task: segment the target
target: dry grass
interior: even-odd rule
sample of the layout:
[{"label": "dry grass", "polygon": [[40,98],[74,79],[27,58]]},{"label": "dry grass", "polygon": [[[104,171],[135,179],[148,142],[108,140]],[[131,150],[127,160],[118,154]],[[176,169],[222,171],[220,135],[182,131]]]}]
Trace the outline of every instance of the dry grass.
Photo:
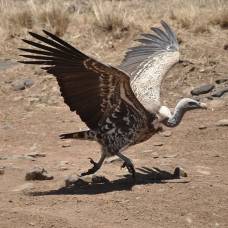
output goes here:
[{"label": "dry grass", "polygon": [[170,18],[178,23],[182,28],[189,29],[197,33],[202,32],[210,32],[210,25],[220,25],[221,28],[225,28],[228,27],[228,2],[225,0],[194,0],[190,1],[178,0],[175,7],[170,8]]},{"label": "dry grass", "polygon": [[62,8],[62,4],[57,4],[60,2],[52,0],[43,2],[39,1],[40,2],[34,0],[26,1],[11,1],[1,0],[0,5],[0,25],[2,32],[3,30],[6,38],[10,38],[19,36],[23,34],[29,30],[39,28],[49,29],[56,34],[60,35],[60,36],[64,34],[70,22],[70,14],[67,12],[66,7]]},{"label": "dry grass", "polygon": [[126,32],[133,24],[123,5],[120,0],[116,5],[116,1],[106,1],[98,0],[96,1],[92,1],[92,10],[94,14],[95,18],[94,25],[106,32],[112,32],[115,37],[118,38]]},{"label": "dry grass", "polygon": [[[84,42],[81,48],[90,47],[90,44],[98,48],[103,47],[113,47],[113,42],[128,42],[134,38],[135,34],[145,31],[148,31],[151,26],[158,23],[161,19],[167,20],[173,27],[191,31],[194,34],[207,33],[220,29],[226,29],[228,26],[228,0],[176,0],[156,0],[152,1],[140,0],[67,0],[64,1],[60,0],[0,0],[0,43],[2,47],[0,53],[4,51],[8,52],[9,46],[13,49],[18,41],[18,37],[26,37],[28,29],[39,33],[42,28],[48,30],[60,36],[67,34],[67,39],[77,43],[77,37]],[[99,44],[102,39],[106,41]],[[110,41],[110,45],[106,44]]]}]

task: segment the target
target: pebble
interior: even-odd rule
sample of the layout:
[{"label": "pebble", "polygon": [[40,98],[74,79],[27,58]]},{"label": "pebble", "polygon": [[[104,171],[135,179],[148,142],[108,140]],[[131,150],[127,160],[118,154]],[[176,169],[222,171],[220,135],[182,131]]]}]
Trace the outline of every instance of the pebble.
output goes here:
[{"label": "pebble", "polygon": [[25,180],[52,180],[54,177],[52,175],[48,174],[48,172],[43,168],[39,167],[35,167],[33,168],[29,171],[26,173]]},{"label": "pebble", "polygon": [[3,175],[5,172],[5,167],[0,167],[0,175]]},{"label": "pebble", "polygon": [[224,95],[224,94],[228,92],[228,88],[224,88],[222,89],[218,89],[217,91],[217,89],[210,95],[213,97],[220,97]]},{"label": "pebble", "polygon": [[17,91],[24,90],[26,88],[27,88],[31,87],[34,83],[35,82],[31,79],[19,79],[14,81],[11,83],[11,84],[13,88],[13,90]]},{"label": "pebble", "polygon": [[224,79],[223,77],[223,79],[219,79],[214,82],[217,84],[221,84],[227,82],[228,82],[228,79]]},{"label": "pebble", "polygon": [[72,174],[72,175],[66,178],[65,181],[65,186],[67,187],[72,185],[80,187],[87,186],[90,184],[94,184],[109,183],[110,181],[105,177],[104,176],[92,175],[81,177],[75,174]]},{"label": "pebble", "polygon": [[177,154],[173,154],[169,155],[164,155],[163,158],[173,158],[177,157]]},{"label": "pebble", "polygon": [[93,175],[92,178],[92,183],[97,183],[95,184],[100,183],[109,183],[110,182],[105,176],[101,176]]},{"label": "pebble", "polygon": [[174,177],[178,178],[183,177],[187,177],[188,176],[186,171],[181,167],[176,167],[174,171],[174,175],[173,173]]},{"label": "pebble", "polygon": [[205,94],[211,91],[215,86],[211,84],[205,84],[203,85],[202,85],[196,88],[194,88],[191,92],[192,95],[196,95]]},{"label": "pebble", "polygon": [[223,120],[219,120],[216,124],[216,126],[228,126],[228,119],[221,119]]},{"label": "pebble", "polygon": [[202,125],[198,127],[200,128],[198,129],[202,130],[207,128],[207,126],[203,125]]},{"label": "pebble", "polygon": [[46,157],[46,154],[44,153],[31,153],[27,154],[27,156],[35,158],[40,157]]},{"label": "pebble", "polygon": [[91,181],[91,176],[89,176],[81,177],[75,174],[73,174],[69,176],[65,179],[65,186],[68,187],[73,185],[77,185],[79,187],[85,186],[89,185],[89,184]]},{"label": "pebble", "polygon": [[158,147],[165,145],[161,142],[156,142],[152,144],[154,145],[152,146],[160,146]]},{"label": "pebble", "polygon": [[168,131],[164,131],[160,133],[161,136],[166,137],[170,137],[172,134],[172,132],[167,130]]}]

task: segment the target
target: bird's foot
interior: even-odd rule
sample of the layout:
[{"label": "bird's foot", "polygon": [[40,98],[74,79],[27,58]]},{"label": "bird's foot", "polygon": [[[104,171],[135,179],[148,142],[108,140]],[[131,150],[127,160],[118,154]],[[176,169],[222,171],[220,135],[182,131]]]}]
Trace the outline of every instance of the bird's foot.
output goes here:
[{"label": "bird's foot", "polygon": [[122,166],[121,167],[121,168],[125,168],[125,166],[128,170],[130,174],[131,173],[134,180],[135,180],[135,172],[134,165],[132,164],[130,164],[126,162],[124,162]]},{"label": "bird's foot", "polygon": [[94,167],[90,168],[87,172],[80,173],[82,174],[79,176],[84,176],[92,174],[93,174],[101,167],[97,164],[99,163],[97,163],[91,158],[89,158],[90,162],[93,166]]}]

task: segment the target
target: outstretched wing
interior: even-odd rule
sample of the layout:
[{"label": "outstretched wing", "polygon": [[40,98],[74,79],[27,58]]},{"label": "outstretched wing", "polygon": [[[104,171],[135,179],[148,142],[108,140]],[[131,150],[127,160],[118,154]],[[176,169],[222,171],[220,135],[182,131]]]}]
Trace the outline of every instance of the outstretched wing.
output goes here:
[{"label": "outstretched wing", "polygon": [[31,58],[33,61],[18,61],[27,64],[47,65],[44,68],[48,73],[53,74],[56,78],[60,87],[61,95],[63,96],[65,103],[69,106],[71,111],[75,111],[80,117],[82,121],[86,123],[89,128],[96,129],[100,120],[101,120],[110,113],[115,106],[119,104],[120,100],[124,99],[127,104],[139,111],[144,109],[132,92],[130,85],[129,78],[124,72],[113,67],[105,65],[89,57],[56,36],[46,31],[42,31],[49,37],[47,38],[34,33],[30,33],[31,36],[44,43],[44,44],[27,40],[22,40],[26,43],[31,45],[37,49],[18,48],[21,50],[32,54],[20,55],[26,58]]},{"label": "outstretched wing", "polygon": [[141,34],[142,38],[137,40],[142,43],[140,45],[129,49],[124,58],[119,68],[123,70],[130,75],[132,88],[135,93],[137,97],[143,104],[146,103],[144,100],[149,99],[148,103],[159,102],[160,98],[160,89],[162,81],[164,77],[167,72],[173,65],[179,61],[179,47],[176,36],[169,26],[163,21],[161,21],[162,29],[153,27],[150,29],[154,32],[150,34]]}]

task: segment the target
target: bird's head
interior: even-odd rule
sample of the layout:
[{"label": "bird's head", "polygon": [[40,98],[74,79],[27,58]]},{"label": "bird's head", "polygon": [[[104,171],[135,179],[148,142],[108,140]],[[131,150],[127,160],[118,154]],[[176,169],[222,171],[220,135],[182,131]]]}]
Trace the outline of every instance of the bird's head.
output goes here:
[{"label": "bird's head", "polygon": [[206,103],[203,103],[193,99],[189,98],[183,98],[178,104],[177,106],[181,108],[185,111],[186,111],[194,109],[207,109],[207,107]]}]

